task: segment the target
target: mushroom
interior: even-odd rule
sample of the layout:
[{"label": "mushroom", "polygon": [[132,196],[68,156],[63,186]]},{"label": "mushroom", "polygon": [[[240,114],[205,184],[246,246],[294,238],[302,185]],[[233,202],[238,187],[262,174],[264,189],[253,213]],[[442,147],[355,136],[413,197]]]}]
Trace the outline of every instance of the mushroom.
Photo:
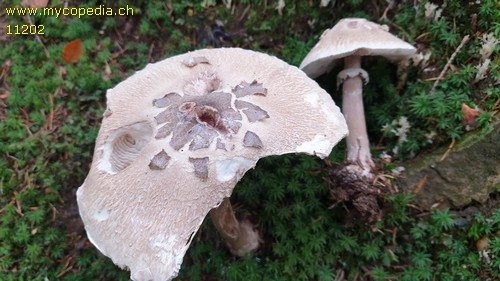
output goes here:
[{"label": "mushroom", "polygon": [[248,170],[254,167],[259,159],[266,156],[290,153],[303,153],[323,158],[327,156],[335,144],[347,134],[347,127],[344,118],[330,96],[300,70],[276,58],[261,53],[235,48],[200,50],[172,57],[149,66],[107,91],[107,107],[96,142],[93,160],[88,176],[77,192],[78,206],[89,240],[116,264],[130,269],[132,280],[170,280],[177,275],[186,252],[195,234],[209,211],[216,227],[222,234],[233,253],[240,255],[258,247],[259,236],[250,223],[237,221],[228,200],[236,184]]},{"label": "mushroom", "polygon": [[327,29],[322,35],[319,41],[302,61],[300,67],[309,77],[314,78],[332,69],[340,59],[344,59],[344,69],[337,75],[337,87],[343,83],[343,96],[342,109],[350,132],[346,138],[347,148],[347,161],[358,165],[365,171],[369,172],[374,165],[371,156],[364,114],[362,94],[362,82],[368,83],[369,79],[367,72],[361,68],[361,56],[382,56],[393,61],[402,59],[412,55],[417,51],[414,47],[388,32],[387,26],[382,26],[364,19],[352,18],[341,19],[332,29]]}]

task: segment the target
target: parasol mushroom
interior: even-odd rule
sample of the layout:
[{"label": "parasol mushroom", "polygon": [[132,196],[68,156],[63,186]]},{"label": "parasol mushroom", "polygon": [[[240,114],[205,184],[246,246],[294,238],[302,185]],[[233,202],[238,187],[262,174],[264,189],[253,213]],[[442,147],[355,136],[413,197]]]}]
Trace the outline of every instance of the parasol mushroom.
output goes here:
[{"label": "parasol mushroom", "polygon": [[359,165],[364,171],[370,171],[374,165],[371,156],[365,119],[362,95],[362,80],[367,84],[369,80],[368,73],[361,68],[361,56],[382,56],[392,61],[400,60],[412,55],[417,51],[414,47],[388,32],[387,26],[382,26],[364,19],[354,18],[341,19],[332,29],[327,29],[322,35],[319,41],[302,61],[300,67],[309,77],[314,78],[330,70],[342,59],[344,60],[344,69],[337,75],[337,86],[343,83],[343,99],[342,108],[349,130],[349,134],[346,138],[347,148],[347,161]]},{"label": "parasol mushroom", "polygon": [[177,275],[186,252],[196,232],[209,211],[216,227],[221,232],[232,252],[239,255],[255,249],[259,235],[248,222],[236,220],[228,200],[234,187],[246,171],[254,167],[259,159],[266,156],[290,153],[305,153],[323,158],[327,156],[335,144],[347,134],[347,127],[344,118],[330,96],[301,71],[274,57],[251,51],[235,48],[200,50],[177,56],[149,65],[107,92],[107,107],[96,142],[93,161],[87,178],[77,192],[79,209],[89,240],[116,264],[130,269],[132,280],[170,280]]}]

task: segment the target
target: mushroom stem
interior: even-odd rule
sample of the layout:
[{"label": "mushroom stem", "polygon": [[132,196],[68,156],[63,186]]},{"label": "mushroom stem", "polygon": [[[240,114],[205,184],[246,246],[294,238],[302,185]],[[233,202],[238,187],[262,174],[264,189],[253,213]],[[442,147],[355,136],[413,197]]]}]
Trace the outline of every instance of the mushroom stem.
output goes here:
[{"label": "mushroom stem", "polygon": [[229,198],[225,198],[219,206],[210,211],[210,215],[213,223],[216,228],[223,237],[231,253],[236,256],[243,256],[248,253],[255,251],[259,246],[261,240],[258,232],[254,230],[252,225],[248,220],[238,221],[235,216]]},{"label": "mushroom stem", "polygon": [[[370,171],[374,166],[371,156],[367,131],[366,126],[362,94],[362,86],[363,82],[360,76],[348,77],[343,84],[343,101],[342,108],[349,131],[349,133],[346,139],[347,147],[347,161],[356,163],[365,170]],[[349,56],[344,59],[344,69],[361,68],[361,56]]]}]

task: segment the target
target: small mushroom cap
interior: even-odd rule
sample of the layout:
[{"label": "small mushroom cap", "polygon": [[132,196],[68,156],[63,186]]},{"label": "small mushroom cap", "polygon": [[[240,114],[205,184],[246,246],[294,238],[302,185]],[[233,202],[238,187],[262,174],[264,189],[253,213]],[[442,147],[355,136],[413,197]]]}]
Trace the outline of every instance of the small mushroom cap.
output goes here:
[{"label": "small mushroom cap", "polygon": [[339,59],[349,56],[382,56],[393,61],[400,60],[414,54],[416,50],[413,46],[388,32],[388,28],[361,18],[347,18],[341,20],[331,29],[325,31],[318,42],[303,60],[300,67],[309,77],[315,78],[332,69]]},{"label": "small mushroom cap", "polygon": [[147,66],[107,92],[107,109],[96,142],[93,161],[87,178],[77,192],[79,209],[89,240],[116,264],[130,269],[132,280],[170,280],[177,275],[185,253],[207,213],[231,195],[233,188],[246,171],[254,167],[260,157],[290,153],[303,153],[326,157],[336,143],[346,135],[347,127],[342,114],[329,95],[301,71],[276,58],[261,53],[235,48],[200,50],[173,57]]}]

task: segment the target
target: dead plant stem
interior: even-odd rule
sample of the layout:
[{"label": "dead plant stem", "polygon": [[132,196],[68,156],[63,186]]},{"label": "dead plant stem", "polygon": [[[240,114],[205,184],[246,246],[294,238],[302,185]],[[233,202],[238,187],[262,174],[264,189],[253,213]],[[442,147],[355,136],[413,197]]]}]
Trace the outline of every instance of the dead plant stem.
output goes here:
[{"label": "dead plant stem", "polygon": [[447,62],[445,66],[437,78],[432,87],[430,93],[433,94],[435,89],[446,73],[452,62],[456,56],[463,47],[469,40],[470,36],[469,35],[465,35],[467,36],[464,36],[461,42],[454,52],[450,57]]}]

